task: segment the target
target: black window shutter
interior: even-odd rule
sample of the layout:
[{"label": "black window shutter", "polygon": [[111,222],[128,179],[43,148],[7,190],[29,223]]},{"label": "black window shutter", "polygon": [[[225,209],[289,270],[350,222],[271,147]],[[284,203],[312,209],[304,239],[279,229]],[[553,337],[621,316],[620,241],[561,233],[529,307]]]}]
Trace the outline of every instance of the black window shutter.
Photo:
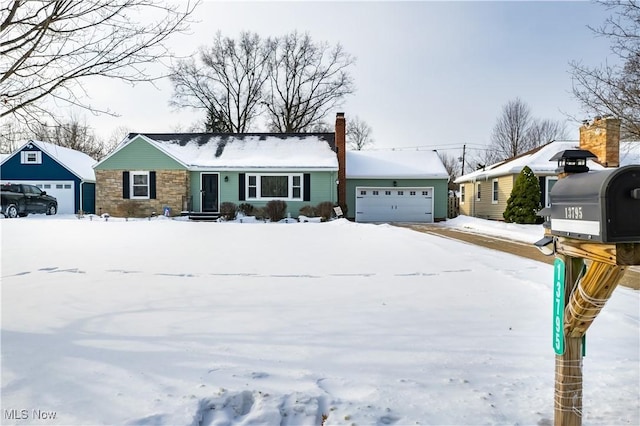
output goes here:
[{"label": "black window shutter", "polygon": [[546,179],[543,175],[539,177],[540,195],[540,203],[543,208],[545,207],[546,199],[545,201],[546,195]]},{"label": "black window shutter", "polygon": [[306,173],[303,176],[303,201],[310,201],[311,197],[311,183],[310,174]]},{"label": "black window shutter", "polygon": [[123,180],[122,178],[123,185],[123,189],[122,187],[123,193],[123,199],[129,199],[130,197],[130,187],[129,172],[127,171],[123,171]]},{"label": "black window shutter", "polygon": [[239,201],[244,201],[246,200],[245,193],[245,173],[240,173],[238,177],[239,177],[239,196],[238,194]]},{"label": "black window shutter", "polygon": [[154,171],[150,171],[149,175],[150,185],[150,199],[156,199],[156,172]]}]

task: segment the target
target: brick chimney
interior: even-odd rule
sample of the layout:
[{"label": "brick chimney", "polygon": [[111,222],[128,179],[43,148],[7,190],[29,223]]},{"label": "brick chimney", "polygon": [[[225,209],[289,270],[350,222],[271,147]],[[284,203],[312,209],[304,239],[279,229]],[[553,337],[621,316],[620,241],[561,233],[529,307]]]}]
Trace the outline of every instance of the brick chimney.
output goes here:
[{"label": "brick chimney", "polygon": [[346,204],[346,120],[343,112],[339,112],[336,114],[335,133],[335,141],[338,159],[338,205],[342,207],[345,212]]},{"label": "brick chimney", "polygon": [[606,167],[619,167],[620,128],[621,120],[613,117],[596,117],[591,124],[587,123],[580,127],[580,149],[589,151],[597,156],[597,161],[602,165]]}]

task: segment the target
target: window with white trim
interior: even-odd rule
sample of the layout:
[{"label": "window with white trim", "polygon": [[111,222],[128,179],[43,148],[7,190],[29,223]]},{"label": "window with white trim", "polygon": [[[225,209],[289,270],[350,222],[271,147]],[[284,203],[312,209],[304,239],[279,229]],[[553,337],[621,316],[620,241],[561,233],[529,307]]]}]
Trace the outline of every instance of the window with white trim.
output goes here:
[{"label": "window with white trim", "polygon": [[460,203],[463,204],[465,203],[465,186],[463,183],[460,187]]},{"label": "window with white trim", "polygon": [[149,182],[149,171],[131,171],[130,174],[130,199],[150,199]]},{"label": "window with white trim", "polygon": [[42,164],[42,153],[39,151],[22,151],[21,154],[21,164]]},{"label": "window with white trim", "polygon": [[492,182],[492,204],[497,204],[498,202],[499,193],[498,188],[498,180],[496,179],[495,178]]},{"label": "window with white trim", "polygon": [[479,183],[477,183],[477,187],[476,200],[479,201],[481,200],[481,184]]},{"label": "window with white trim", "polygon": [[555,176],[547,176],[546,179],[546,183],[545,188],[546,186],[545,197],[545,206],[547,207],[551,207],[550,193],[553,187],[558,180],[559,179]]},{"label": "window with white trim", "polygon": [[264,199],[276,199],[299,200],[303,198],[303,174],[288,174],[284,175],[278,174],[247,174],[247,199],[253,199],[257,200]]}]

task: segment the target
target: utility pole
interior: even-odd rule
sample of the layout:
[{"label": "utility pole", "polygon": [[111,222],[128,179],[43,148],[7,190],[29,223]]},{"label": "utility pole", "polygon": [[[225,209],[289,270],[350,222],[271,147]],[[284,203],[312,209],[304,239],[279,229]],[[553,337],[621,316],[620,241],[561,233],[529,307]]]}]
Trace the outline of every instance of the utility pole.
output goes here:
[{"label": "utility pole", "polygon": [[462,163],[461,174],[461,176],[465,174],[464,171],[465,164],[466,148],[466,144],[464,144],[463,147],[463,151],[461,159],[459,156],[459,161],[463,162]]}]

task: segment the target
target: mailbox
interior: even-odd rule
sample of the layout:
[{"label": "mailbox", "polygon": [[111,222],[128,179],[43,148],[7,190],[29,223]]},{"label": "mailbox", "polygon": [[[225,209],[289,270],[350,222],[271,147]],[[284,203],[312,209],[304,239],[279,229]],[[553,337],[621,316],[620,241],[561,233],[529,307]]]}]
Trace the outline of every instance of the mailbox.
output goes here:
[{"label": "mailbox", "polygon": [[557,181],[550,192],[551,205],[550,210],[551,234],[558,236],[609,243],[628,242],[640,242],[640,165],[632,165],[619,168],[571,175]]}]

